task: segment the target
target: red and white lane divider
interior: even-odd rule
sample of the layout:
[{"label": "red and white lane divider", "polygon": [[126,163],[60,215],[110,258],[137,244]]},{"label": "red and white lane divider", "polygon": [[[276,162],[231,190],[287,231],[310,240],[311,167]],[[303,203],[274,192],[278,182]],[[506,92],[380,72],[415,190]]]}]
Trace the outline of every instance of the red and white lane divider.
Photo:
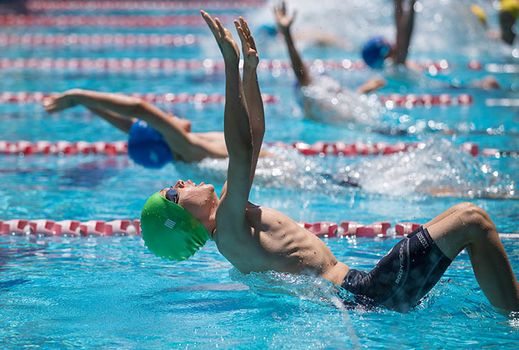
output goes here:
[{"label": "red and white lane divider", "polygon": [[[177,94],[170,93],[162,94],[147,93],[147,94],[132,93],[126,95],[139,98],[147,102],[163,104],[192,103],[205,105],[206,104],[223,103],[225,100],[225,96],[221,94],[206,94],[202,93],[190,94],[185,93]],[[31,92],[2,92],[0,95],[0,104],[19,104],[42,103],[44,99],[55,93]],[[262,94],[263,102],[267,104],[277,103],[279,101],[274,95]]]},{"label": "red and white lane divider", "polygon": [[[0,235],[13,235],[17,236],[24,235],[53,236],[78,237],[101,236],[138,236],[141,234],[140,219],[128,220],[115,220],[111,221],[93,220],[83,222],[76,220],[70,220],[56,221],[44,219],[35,220],[19,219],[13,219],[9,220],[0,221]],[[377,222],[370,224],[363,224],[353,221],[342,221],[337,223],[324,221],[325,222],[301,222],[300,225],[320,238],[342,238],[351,237],[382,238],[401,237],[409,234],[420,227],[421,224],[410,222],[403,222],[397,223],[393,228],[390,222]],[[500,235],[503,237],[519,239],[519,233],[508,233]]]},{"label": "red and white lane divider", "polygon": [[[4,141],[0,140],[0,155],[58,155],[62,156],[85,155],[94,155],[92,154],[111,156],[127,154],[127,141],[105,142],[89,142],[81,141],[77,142],[59,141],[55,142],[45,141],[41,141],[31,142],[22,140],[18,141]],[[301,154],[307,156],[347,156],[351,157],[360,156],[389,155],[425,147],[424,143],[398,143],[394,144],[380,143],[365,144],[361,143],[347,144],[340,142],[319,142],[312,144],[297,142],[290,144],[279,142],[274,142],[267,145],[278,147],[293,149],[297,150]],[[496,149],[487,148],[481,149],[476,143],[464,143],[461,149],[473,156],[502,157],[519,157],[519,151],[504,151]]]},{"label": "red and white lane divider", "polygon": [[[18,58],[13,59],[7,58],[0,59],[0,69],[59,69],[121,71],[127,70],[131,71],[137,68],[156,69],[192,70],[201,68],[222,70],[224,66],[223,61],[188,59],[167,59],[151,58],[147,59],[127,57],[123,58],[101,58],[97,59],[85,58],[32,58],[28,59]],[[22,45],[37,46],[44,45],[57,46],[61,45],[102,46],[177,46],[193,45],[199,42],[200,38],[191,34],[185,35],[133,34],[96,34],[92,35],[82,34],[54,34],[0,34],[0,46],[15,45]],[[305,62],[311,69],[320,71],[327,70],[357,70],[366,69],[366,65],[360,60],[353,61],[348,59],[340,60],[323,60],[318,59]],[[278,70],[291,70],[291,62],[284,60],[272,59],[268,60],[264,59],[259,64],[258,69],[271,71]],[[424,69],[429,69],[433,67],[438,70],[445,70],[451,66],[446,61],[416,63]]]},{"label": "red and white lane divider", "polygon": [[44,219],[36,220],[14,219],[15,220],[0,221],[0,235],[33,235],[56,236],[100,236],[123,235],[140,235],[140,224],[139,220],[119,220],[107,221],[94,220],[83,222],[76,220],[53,221]]},{"label": "red and white lane divider", "polygon": [[[395,94],[386,96],[380,96],[380,100],[385,104],[387,108],[411,108],[419,106],[423,106],[427,107],[434,106],[465,106],[473,104],[473,97],[467,94],[453,95],[446,94],[436,95],[398,95]],[[201,93],[193,94],[175,94],[171,93],[161,94],[150,93],[144,94],[133,93],[128,95],[140,98],[147,102],[167,104],[184,103],[206,104],[217,103],[223,103],[225,100],[225,96],[221,94],[205,94]],[[0,93],[0,104],[17,103],[15,104],[41,103],[44,99],[54,93],[32,92],[7,92]],[[277,103],[278,99],[272,95],[263,94],[263,101],[267,104]]]},{"label": "red and white lane divider", "polygon": [[423,106],[427,107],[434,106],[465,106],[473,104],[474,99],[472,95],[466,94],[455,95],[447,94],[434,95],[428,94],[419,95],[411,94],[406,95],[392,94],[391,95],[379,96],[381,101],[389,109],[397,107],[414,108],[412,107]]},{"label": "red and white lane divider", "polygon": [[[200,40],[197,36],[190,34],[185,35],[159,34],[96,34],[92,35],[84,34],[0,34],[0,46],[10,46],[14,45],[33,46],[107,46],[130,47],[142,46],[146,47],[157,46],[165,46],[172,47],[189,46],[197,44]],[[2,68],[7,68],[11,66],[18,67],[25,60],[11,60],[13,63],[8,60],[3,63]],[[37,62],[41,61],[39,58],[31,62]],[[43,61],[48,61],[48,59],[43,59]]]},{"label": "red and white lane divider", "polygon": [[[5,58],[0,60],[0,69],[39,69],[72,70],[132,71],[136,69],[153,69],[182,71],[202,69],[221,70],[225,67],[223,61],[187,59],[168,59],[150,58],[128,58],[100,58],[96,59],[86,58],[32,58],[28,59],[18,58],[13,59]],[[142,46],[146,47],[155,46],[185,46],[194,45],[200,43],[200,37],[191,34],[183,35],[137,34],[66,34],[0,34],[0,46],[20,45],[31,46],[110,46],[131,47]],[[354,61],[347,59],[338,61],[334,60],[321,60],[317,59],[305,62],[311,69],[319,71],[332,70],[360,70],[368,68],[361,60]],[[512,73],[519,72],[519,65],[495,63],[475,66],[470,62],[468,68],[474,70],[485,70],[489,72],[497,72]],[[271,71],[280,70],[291,70],[291,65],[289,61],[273,59],[269,60],[263,59],[259,64],[258,69]],[[415,63],[425,70],[436,69],[437,71],[449,69],[450,65],[445,60],[436,62]]]},{"label": "red and white lane divider", "polygon": [[126,141],[109,142],[85,142],[81,141],[77,142],[57,141],[59,142],[39,141],[35,142],[21,141],[0,141],[0,154],[7,155],[65,155],[69,156],[76,155],[87,155],[94,154],[111,156],[127,154],[128,150],[127,143]]},{"label": "red and white lane divider", "polygon": [[[111,221],[93,220],[82,222],[75,220],[56,221],[43,219],[37,220],[14,219],[12,220],[0,221],[0,235],[33,235],[56,236],[100,236],[123,235],[140,235],[140,220],[115,220]],[[328,222],[315,222],[311,223],[305,222],[299,224],[319,237],[347,237],[351,236],[364,237],[382,237],[396,235],[402,236],[411,232],[421,225],[413,223],[402,223],[396,224],[394,231],[390,232],[391,224],[388,222],[378,222],[367,225],[352,221],[342,221],[338,223]]]},{"label": "red and white lane divider", "polygon": [[202,9],[212,10],[217,9],[221,10],[226,9],[238,9],[254,7],[258,7],[264,4],[264,1],[258,0],[251,0],[241,1],[231,0],[209,1],[189,1],[185,0],[179,1],[144,1],[140,0],[110,1],[82,1],[30,0],[27,5],[30,10],[35,11],[94,10],[126,10],[130,11],[137,10],[177,10]]},{"label": "red and white lane divider", "polygon": [[[97,26],[102,27],[161,27],[184,26],[201,26],[206,24],[199,14],[195,15],[159,16],[147,16],[143,15],[125,16],[111,16],[107,15],[103,16],[62,15],[54,16],[24,15],[0,15],[0,26],[9,27],[25,27],[29,26],[50,27],[93,27]],[[224,22],[230,22],[231,18],[225,14],[219,18]]]}]

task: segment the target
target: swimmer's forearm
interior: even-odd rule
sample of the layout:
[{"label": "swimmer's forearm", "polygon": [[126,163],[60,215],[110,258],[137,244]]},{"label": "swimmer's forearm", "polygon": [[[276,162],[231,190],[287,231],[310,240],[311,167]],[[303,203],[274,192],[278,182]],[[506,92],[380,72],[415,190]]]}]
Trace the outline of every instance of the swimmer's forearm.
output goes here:
[{"label": "swimmer's forearm", "polygon": [[405,64],[408,54],[409,47],[413,30],[414,24],[414,17],[415,13],[414,8],[415,0],[410,0],[409,5],[407,11],[404,11],[402,3],[402,0],[395,0],[395,9],[396,35],[396,51],[394,61],[398,64]]},{"label": "swimmer's forearm", "polygon": [[237,157],[242,158],[243,155],[252,153],[252,138],[248,112],[246,108],[243,89],[240,79],[238,64],[226,64],[225,70],[226,74],[226,92],[224,116],[224,132],[225,140],[230,159]]},{"label": "swimmer's forearm", "polygon": [[139,99],[121,94],[107,93],[85,90],[72,90],[67,93],[73,99],[75,103],[80,104],[88,108],[102,109],[116,113],[121,116],[131,118],[137,117],[135,114],[136,110],[139,109],[139,105],[142,105],[142,101]]},{"label": "swimmer's forearm", "polygon": [[93,110],[105,110],[131,120],[135,118],[141,119],[145,121],[157,130],[168,139],[171,138],[176,147],[181,151],[185,151],[189,142],[185,136],[180,125],[166,113],[158,108],[140,99],[120,94],[107,93],[85,90],[75,90],[70,93],[75,102]]},{"label": "swimmer's forearm", "polygon": [[295,46],[292,35],[289,28],[287,28],[281,31],[284,37],[291,61],[292,67],[297,79],[300,86],[306,86],[311,83],[311,79],[307,69],[300,55]]},{"label": "swimmer's forearm", "polygon": [[253,153],[251,172],[252,176],[255,172],[257,161],[261,150],[265,129],[264,108],[257,76],[256,69],[255,67],[250,67],[246,65],[243,71],[243,86],[249,114],[249,122],[251,126]]}]

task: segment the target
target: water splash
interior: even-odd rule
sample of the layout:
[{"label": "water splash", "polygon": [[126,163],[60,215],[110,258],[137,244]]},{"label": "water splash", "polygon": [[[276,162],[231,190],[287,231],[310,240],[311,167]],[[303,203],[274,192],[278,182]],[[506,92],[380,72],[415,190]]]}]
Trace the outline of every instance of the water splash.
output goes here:
[{"label": "water splash", "polygon": [[232,280],[247,285],[252,292],[265,296],[279,297],[281,295],[294,296],[300,300],[308,300],[328,303],[332,304],[337,295],[337,289],[333,284],[319,277],[308,275],[299,275],[274,271],[258,272],[254,272],[247,274],[243,274],[234,268],[230,270],[230,276]]},{"label": "water splash", "polygon": [[460,150],[450,142],[443,139],[427,141],[424,147],[408,152],[363,161],[341,169],[335,177],[339,181],[340,179],[358,183],[363,190],[369,193],[373,193],[396,196],[407,196],[415,194],[427,194],[439,196],[482,197],[513,197],[516,192],[516,184],[510,177],[493,170],[488,164],[480,163],[478,159]]},{"label": "water splash", "polygon": [[[494,16],[495,11],[489,2],[481,0],[475,0],[470,3],[453,0],[434,0],[430,1],[417,1],[416,6],[416,16],[411,52],[424,53],[451,52],[454,47],[457,53],[475,58],[482,55],[498,57],[504,53],[509,55],[511,50],[497,40],[488,37],[484,28],[470,10],[470,4],[476,4],[483,8],[489,17]],[[299,0],[288,1],[289,9],[298,10],[298,18],[294,25],[294,33],[311,31],[320,32],[324,36],[334,35],[339,40],[350,50],[358,50],[367,39],[376,35],[382,35],[394,41],[395,32],[393,15],[394,11],[392,1],[376,0],[369,1],[357,0],[344,1],[338,0],[326,0],[320,1]],[[258,25],[273,22],[271,8],[278,1],[269,1],[261,11],[256,11],[252,14],[254,23]],[[341,25],[332,26],[328,23],[340,23]]]},{"label": "water splash", "polygon": [[[319,175],[325,172],[323,168],[315,158],[307,157],[301,155],[295,150],[276,147],[264,147],[265,150],[273,154],[272,156],[260,158],[256,170],[254,184],[257,186],[275,188],[314,189],[326,182],[326,179]],[[224,159],[205,159],[196,166],[201,178],[211,179],[211,181],[223,183],[226,179],[228,160]]]},{"label": "water splash", "polygon": [[380,117],[385,110],[380,103],[376,95],[364,95],[348,89],[343,89],[337,81],[327,76],[321,75],[314,78],[313,82],[308,86],[301,88],[302,100],[306,110],[306,116],[321,122],[344,125],[353,125],[358,124],[366,126],[380,126]]}]

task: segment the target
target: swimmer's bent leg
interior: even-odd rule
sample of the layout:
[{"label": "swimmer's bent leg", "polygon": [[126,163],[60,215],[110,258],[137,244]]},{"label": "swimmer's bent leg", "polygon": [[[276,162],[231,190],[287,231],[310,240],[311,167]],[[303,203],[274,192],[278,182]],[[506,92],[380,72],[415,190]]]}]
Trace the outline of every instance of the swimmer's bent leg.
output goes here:
[{"label": "swimmer's bent leg", "polygon": [[341,287],[353,293],[358,301],[364,304],[374,304],[398,311],[405,312],[418,304],[420,300],[439,280],[451,262],[436,245],[425,227],[420,228],[396,244],[388,254],[380,260],[372,271],[365,273],[351,268]]},{"label": "swimmer's bent leg", "polygon": [[482,290],[493,306],[503,311],[519,311],[519,286],[506,253],[498,235],[495,225],[484,210],[470,203],[463,203],[454,207],[425,225],[435,243],[446,256],[453,260],[464,248],[468,252],[476,278]]}]

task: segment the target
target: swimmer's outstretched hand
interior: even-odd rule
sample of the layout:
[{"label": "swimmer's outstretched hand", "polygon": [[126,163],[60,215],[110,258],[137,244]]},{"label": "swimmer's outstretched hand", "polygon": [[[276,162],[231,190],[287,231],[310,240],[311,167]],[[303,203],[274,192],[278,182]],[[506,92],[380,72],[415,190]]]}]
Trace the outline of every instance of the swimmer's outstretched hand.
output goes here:
[{"label": "swimmer's outstretched hand", "polygon": [[204,19],[209,27],[215,38],[224,58],[225,63],[229,63],[238,64],[240,56],[238,46],[233,37],[230,31],[224,27],[218,18],[213,18],[205,11],[201,10],[201,14]]},{"label": "swimmer's outstretched hand", "polygon": [[43,99],[43,106],[48,113],[52,113],[62,111],[69,108],[74,107],[76,103],[71,95],[67,92],[64,93],[51,95]]},{"label": "swimmer's outstretched hand", "polygon": [[244,68],[256,68],[259,62],[259,58],[255,42],[253,38],[247,23],[241,16],[239,20],[235,20],[234,23],[242,44],[242,50],[244,57]]},{"label": "swimmer's outstretched hand", "polygon": [[292,15],[290,17],[287,13],[287,9],[285,1],[281,1],[280,5],[274,7],[274,14],[277,26],[282,33],[288,32],[293,23],[295,19],[297,12],[298,11],[294,11]]}]

